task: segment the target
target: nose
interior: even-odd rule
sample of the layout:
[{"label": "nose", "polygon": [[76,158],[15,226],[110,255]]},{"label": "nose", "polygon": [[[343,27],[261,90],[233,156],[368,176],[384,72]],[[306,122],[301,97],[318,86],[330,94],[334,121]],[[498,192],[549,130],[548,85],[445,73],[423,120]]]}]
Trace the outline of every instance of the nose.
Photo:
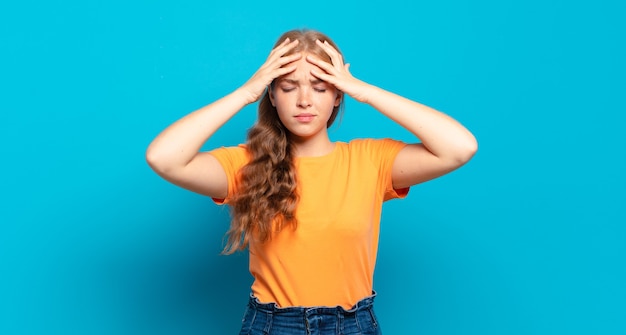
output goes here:
[{"label": "nose", "polygon": [[303,87],[303,88],[299,90],[297,102],[297,106],[303,108],[307,108],[311,106],[311,104],[310,89],[308,88]]}]

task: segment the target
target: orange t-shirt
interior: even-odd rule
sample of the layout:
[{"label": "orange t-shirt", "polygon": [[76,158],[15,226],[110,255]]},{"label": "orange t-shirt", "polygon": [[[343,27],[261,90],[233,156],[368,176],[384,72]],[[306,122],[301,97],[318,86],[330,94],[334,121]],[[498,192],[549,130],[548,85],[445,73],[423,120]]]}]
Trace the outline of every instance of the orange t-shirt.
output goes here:
[{"label": "orange t-shirt", "polygon": [[[408,189],[394,190],[392,186],[391,170],[396,155],[406,144],[388,139],[378,139],[352,140],[348,143],[338,142],[330,154],[319,157],[297,157],[295,161],[300,198],[296,212],[297,226],[295,230],[288,226],[266,243],[251,243],[249,247],[250,257],[250,271],[254,278],[252,293],[263,303],[275,302],[279,307],[302,306],[341,306],[347,309],[353,307],[356,302],[372,294],[374,269],[376,261],[379,233],[379,225],[383,201],[406,196]],[[228,177],[228,195],[223,201],[215,199],[217,203],[227,203],[238,188],[237,171],[250,160],[244,145],[236,147],[214,149],[212,153],[222,165]]]}]

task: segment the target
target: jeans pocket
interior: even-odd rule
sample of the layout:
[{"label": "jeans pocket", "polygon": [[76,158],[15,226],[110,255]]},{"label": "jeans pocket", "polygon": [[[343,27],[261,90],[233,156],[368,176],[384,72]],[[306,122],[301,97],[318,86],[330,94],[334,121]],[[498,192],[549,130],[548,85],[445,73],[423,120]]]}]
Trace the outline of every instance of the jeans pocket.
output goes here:
[{"label": "jeans pocket", "polygon": [[372,324],[374,328],[374,334],[377,335],[381,335],[382,333],[378,320],[374,311],[373,307],[372,307],[368,309],[372,322]]},{"label": "jeans pocket", "polygon": [[250,332],[256,316],[256,309],[252,308],[248,305],[246,308],[245,312],[242,319],[242,326],[239,335],[248,335]]},{"label": "jeans pocket", "polygon": [[372,308],[368,308],[357,312],[356,319],[359,331],[359,334],[364,335],[380,335],[381,332],[378,321],[374,312]]}]

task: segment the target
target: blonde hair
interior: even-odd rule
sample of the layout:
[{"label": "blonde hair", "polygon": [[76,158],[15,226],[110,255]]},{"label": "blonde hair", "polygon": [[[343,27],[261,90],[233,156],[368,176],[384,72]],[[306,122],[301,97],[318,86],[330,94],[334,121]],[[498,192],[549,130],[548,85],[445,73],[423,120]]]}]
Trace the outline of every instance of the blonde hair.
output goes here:
[{"label": "blonde hair", "polygon": [[[248,130],[246,145],[251,157],[250,162],[239,171],[240,187],[232,202],[232,220],[227,235],[227,243],[222,253],[229,254],[246,248],[252,238],[261,243],[268,241],[274,233],[289,225],[295,228],[297,224],[295,213],[299,198],[292,146],[289,140],[289,132],[280,121],[276,109],[271,103],[268,89],[259,103],[257,123]],[[314,30],[292,30],[283,34],[276,42],[275,47],[288,38],[292,41],[299,40],[298,45],[288,53],[308,52],[331,64],[330,57],[316,44],[316,40],[326,41],[339,51],[335,43],[322,33]],[[327,123],[327,128],[332,125],[343,105],[343,98],[341,103],[335,107]]]}]

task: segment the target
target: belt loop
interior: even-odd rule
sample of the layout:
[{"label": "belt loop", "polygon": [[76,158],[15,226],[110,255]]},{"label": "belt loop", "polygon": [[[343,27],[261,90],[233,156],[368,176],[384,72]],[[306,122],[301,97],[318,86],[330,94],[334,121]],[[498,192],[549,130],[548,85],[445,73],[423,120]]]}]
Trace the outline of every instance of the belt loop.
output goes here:
[{"label": "belt loop", "polygon": [[264,332],[265,334],[269,334],[272,326],[273,316],[274,313],[272,311],[268,311],[266,315],[267,315],[266,326],[265,324]]},{"label": "belt loop", "polygon": [[378,327],[378,322],[373,310],[373,306],[371,304],[368,309],[370,316],[372,320],[374,326],[377,327]]},{"label": "belt loop", "polygon": [[337,334],[340,335],[344,334],[344,329],[343,325],[344,317],[344,313],[341,308],[337,308]]}]

